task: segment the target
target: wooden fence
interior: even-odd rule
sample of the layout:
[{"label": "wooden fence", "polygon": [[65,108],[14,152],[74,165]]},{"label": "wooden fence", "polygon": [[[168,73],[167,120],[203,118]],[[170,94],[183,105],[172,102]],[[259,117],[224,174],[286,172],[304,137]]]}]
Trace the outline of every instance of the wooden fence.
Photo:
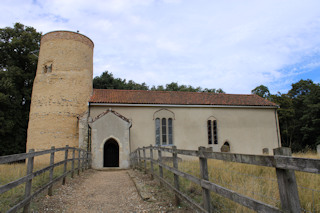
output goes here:
[{"label": "wooden fence", "polygon": [[[25,183],[25,194],[23,200],[18,203],[6,212],[16,212],[23,207],[23,212],[29,212],[31,200],[35,198],[38,194],[42,192],[46,189],[48,189],[48,195],[51,196],[52,194],[52,188],[54,183],[62,179],[63,186],[66,182],[66,176],[71,173],[71,178],[73,178],[76,171],[79,175],[81,170],[83,172],[84,170],[89,168],[91,164],[91,154],[85,150],[77,148],[67,146],[62,148],[57,148],[53,147],[49,150],[40,151],[36,152],[32,149],[27,153],[18,154],[5,156],[0,156],[0,164],[4,164],[11,163],[24,160],[27,160],[26,164],[27,168],[27,174],[23,177],[4,185],[0,186],[0,194],[4,193],[20,185],[21,184]],[[32,179],[47,171],[49,171],[49,182],[44,185],[36,191],[32,193]],[[46,154],[50,154],[50,159],[48,159],[48,163],[50,160],[50,165],[37,171],[33,171],[34,163],[34,157],[44,155]],[[54,168],[63,164],[64,165],[63,172],[60,176],[54,178]],[[54,163],[55,155],[56,152],[60,152],[64,150],[64,160]],[[71,166],[70,170],[67,169],[68,162],[71,162]],[[70,150],[72,153],[72,159],[68,157],[71,155]],[[77,162],[77,168],[75,168],[75,162]]]},{"label": "wooden fence", "polygon": [[[258,212],[291,212],[295,213],[301,212],[301,209],[296,180],[294,171],[298,171],[311,173],[320,174],[320,159],[311,159],[291,157],[291,152],[290,148],[280,148],[274,149],[274,155],[253,155],[229,153],[212,152],[212,151],[200,146],[198,150],[188,150],[176,149],[175,145],[171,148],[155,146],[139,148],[130,154],[131,164],[134,167],[143,167],[147,172],[147,161],[150,161],[150,174],[159,178],[161,183],[166,185],[175,192],[176,205],[182,199],[189,203],[196,211],[205,212],[213,212],[213,208],[211,204],[210,191],[218,194],[239,204]],[[281,209],[243,195],[209,181],[208,168],[207,159],[213,159],[269,167],[274,167],[276,171],[278,185],[281,203]],[[201,186],[202,190],[203,205],[200,205],[179,190],[179,177],[182,177]],[[178,154],[182,155],[198,157],[200,165],[200,178],[178,170]],[[172,153],[173,168],[163,163],[162,151]],[[163,167],[174,174],[174,185],[171,185],[168,181],[163,178]],[[154,164],[157,164],[159,168],[159,174],[154,173]],[[153,151],[158,151],[158,158],[156,161],[153,157]],[[147,150],[150,153],[148,158],[146,154]]]}]

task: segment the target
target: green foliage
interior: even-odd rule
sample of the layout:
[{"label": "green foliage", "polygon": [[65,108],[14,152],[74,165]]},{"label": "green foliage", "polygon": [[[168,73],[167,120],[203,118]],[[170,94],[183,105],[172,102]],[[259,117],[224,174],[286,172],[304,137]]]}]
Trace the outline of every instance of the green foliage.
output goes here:
[{"label": "green foliage", "polygon": [[154,85],[151,89],[151,90],[162,91],[176,91],[193,92],[203,92],[220,93],[226,93],[221,89],[207,89],[209,88],[202,89],[201,87],[197,87],[195,88],[190,85],[178,85],[178,83],[177,82],[173,82],[171,83],[166,85],[165,87],[161,85],[156,87]]},{"label": "green foliage", "polygon": [[259,86],[252,90],[251,91],[252,94],[255,94],[263,98],[268,98],[270,96],[270,92],[268,88],[266,86],[262,85]]},{"label": "green foliage", "polygon": [[16,153],[25,152],[25,147],[26,141],[28,120],[30,108],[32,87],[36,71],[37,61],[38,59],[35,53],[39,50],[41,34],[31,27],[27,27],[19,23],[16,23],[13,28],[8,27],[0,29],[0,103],[0,155],[6,155]]},{"label": "green foliage", "polygon": [[[108,72],[109,71],[105,71],[99,77],[95,77],[93,80],[93,87],[97,89],[113,89],[134,90],[149,90],[149,86],[148,86],[144,83],[140,84],[133,82],[135,81],[129,80],[127,83],[126,79],[116,78],[114,78],[113,74]],[[150,90],[155,91],[175,91],[196,92],[203,92],[222,93],[226,93],[221,89],[207,89],[209,88],[202,89],[201,87],[197,87],[195,88],[189,85],[190,86],[184,85],[178,85],[178,83],[174,82],[170,83],[165,86],[160,85],[156,87],[157,86],[152,86]]]},{"label": "green foliage", "polygon": [[276,95],[270,95],[270,100],[278,104],[280,107],[278,110],[278,115],[280,127],[281,138],[282,146],[287,147],[292,147],[292,143],[294,140],[293,136],[295,129],[295,124],[294,115],[295,111],[293,107],[292,99],[286,94],[283,94],[279,93]]},{"label": "green foliage", "polygon": [[268,88],[262,84],[251,91],[253,93],[277,103],[281,107],[278,111],[282,146],[291,147],[295,151],[299,151],[310,148],[314,150],[317,144],[320,144],[320,85],[315,83],[311,80],[300,80],[299,82],[292,84],[292,87],[287,94],[283,94],[279,93],[275,95],[270,95]]},{"label": "green foliage", "polygon": [[147,85],[144,83],[140,84],[133,82],[135,81],[129,80],[127,83],[126,79],[122,80],[121,78],[114,78],[112,73],[107,72],[109,71],[104,71],[99,77],[95,77],[93,80],[93,87],[97,89],[113,89],[132,90],[147,90],[149,89]]},{"label": "green foliage", "polygon": [[294,118],[296,122],[296,126],[299,131],[295,131],[294,135],[295,139],[300,141],[300,143],[296,143],[294,148],[298,149],[304,148],[308,146],[315,150],[316,144],[320,144],[320,85],[315,83],[311,80],[300,80],[300,81],[292,85],[292,89],[287,94],[292,98],[293,102],[293,106],[295,110]]}]

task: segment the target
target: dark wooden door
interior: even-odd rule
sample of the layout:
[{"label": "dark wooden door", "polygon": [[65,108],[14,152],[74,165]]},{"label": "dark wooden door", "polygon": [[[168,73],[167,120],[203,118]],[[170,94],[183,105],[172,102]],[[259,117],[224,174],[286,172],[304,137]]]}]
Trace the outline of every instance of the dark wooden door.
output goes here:
[{"label": "dark wooden door", "polygon": [[104,148],[104,167],[119,167],[119,147],[117,142],[113,139],[110,139],[105,143]]}]

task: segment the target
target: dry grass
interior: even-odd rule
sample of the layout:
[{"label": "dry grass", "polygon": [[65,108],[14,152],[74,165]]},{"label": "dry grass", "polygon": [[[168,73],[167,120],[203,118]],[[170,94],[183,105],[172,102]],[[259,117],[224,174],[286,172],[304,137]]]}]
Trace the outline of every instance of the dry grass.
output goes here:
[{"label": "dry grass", "polygon": [[[275,169],[273,168],[258,166],[227,162],[216,160],[208,160],[209,176],[210,181],[241,194],[271,205],[280,208],[281,206]],[[296,172],[296,176],[298,187],[300,200],[302,208],[307,212],[320,212],[320,175],[302,172]],[[245,207],[218,195],[211,193],[212,201],[213,206],[218,209],[218,212],[253,212]],[[180,178],[180,187],[183,192],[187,194],[200,204],[202,203],[202,194],[201,187],[183,178]],[[200,176],[198,159],[191,161],[183,161],[179,163],[179,170],[193,175],[197,177]],[[306,153],[299,153],[293,155],[296,157],[320,159],[320,157],[314,153],[310,152]],[[169,179],[170,182],[173,183],[173,175],[164,169],[164,176]],[[157,165],[154,169],[158,172]],[[166,164],[172,166],[171,162]]]},{"label": "dry grass", "polygon": [[[4,164],[0,165],[0,186],[4,185],[25,176],[26,174],[26,163],[20,163],[18,164]],[[25,184],[22,184],[0,195],[0,212],[5,212],[8,210],[24,198],[25,188]],[[32,192],[34,192],[40,188],[45,184],[49,182],[49,171],[48,171],[36,177],[32,181]],[[62,174],[63,174],[63,165],[54,168],[54,179]],[[49,166],[49,164],[35,164],[33,171],[34,172],[43,168]],[[68,165],[68,170],[70,170],[71,165]],[[77,162],[75,162],[75,168],[77,168]]]},{"label": "dry grass", "polygon": [[[217,160],[208,160],[209,173],[210,181],[230,189],[236,192],[280,208],[278,187],[274,168],[262,167],[235,163],[225,162]],[[307,212],[320,212],[320,175],[301,172],[296,172],[296,176],[298,185],[301,205]],[[3,185],[22,177],[26,175],[26,165],[23,163],[21,164],[0,165],[0,185]],[[0,212],[4,212],[18,202],[23,198],[25,185],[21,184],[13,189],[0,195]],[[212,204],[221,212],[251,212],[248,209],[213,193],[212,194]],[[202,203],[201,189],[199,186],[187,180],[180,178],[181,190],[199,203]],[[179,162],[179,170],[186,172],[195,176],[199,177],[199,163],[196,159],[193,161],[185,161]],[[49,181],[49,173],[47,172],[33,179],[33,186],[32,190],[34,191]],[[309,152],[307,153],[300,153],[294,154],[295,157],[312,158],[320,159],[316,154]],[[55,169],[54,176],[56,177],[62,174],[63,170],[63,164]],[[164,169],[164,176],[173,184],[173,175],[168,172]],[[46,164],[35,165],[34,171],[38,170],[47,166]],[[157,166],[155,166],[155,172],[158,172]],[[173,166],[169,162],[168,165]],[[74,167],[77,168],[77,163]]]},{"label": "dry grass", "polygon": [[[26,175],[26,167],[24,163],[20,163],[22,164],[18,164],[0,165],[0,185],[4,185],[15,180],[20,178]],[[24,192],[25,186],[25,184],[21,184],[13,189],[6,192],[0,195],[0,212],[5,212],[11,207],[18,202],[22,200]]]},{"label": "dry grass", "polygon": [[[299,190],[300,201],[303,208],[310,212],[320,212],[320,175],[302,172],[296,172],[296,177]],[[309,158],[320,159],[320,155],[316,155],[318,154],[311,152],[308,152],[304,153],[296,153],[293,155],[294,157]]]}]

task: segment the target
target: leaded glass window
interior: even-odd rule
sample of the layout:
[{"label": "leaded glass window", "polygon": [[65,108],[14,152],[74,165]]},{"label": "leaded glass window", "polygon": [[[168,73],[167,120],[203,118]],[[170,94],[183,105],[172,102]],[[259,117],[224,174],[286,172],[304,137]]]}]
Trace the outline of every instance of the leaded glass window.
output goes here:
[{"label": "leaded glass window", "polygon": [[168,141],[171,146],[173,144],[172,133],[172,120],[170,117],[168,120]]},{"label": "leaded glass window", "polygon": [[156,139],[155,137],[156,141],[156,145],[160,145],[160,120],[161,119],[157,118],[155,120],[155,129],[156,133],[155,131]]}]

